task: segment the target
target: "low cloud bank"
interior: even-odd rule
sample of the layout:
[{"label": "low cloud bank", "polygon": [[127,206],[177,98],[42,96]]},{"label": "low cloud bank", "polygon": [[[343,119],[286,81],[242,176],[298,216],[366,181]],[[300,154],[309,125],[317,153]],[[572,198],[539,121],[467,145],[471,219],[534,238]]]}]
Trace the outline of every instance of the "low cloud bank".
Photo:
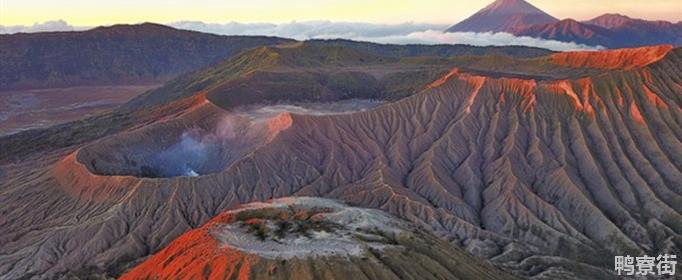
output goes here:
[{"label": "low cloud bank", "polygon": [[197,21],[182,21],[169,24],[177,28],[226,35],[261,35],[291,38],[299,40],[318,39],[345,39],[392,44],[466,44],[480,46],[488,46],[519,45],[537,47],[560,51],[573,50],[583,50],[598,49],[602,47],[582,45],[570,42],[564,42],[527,37],[518,37],[508,33],[480,33],[468,32],[446,33],[442,32],[448,25],[409,23],[395,24],[380,24],[349,22],[316,21],[294,22],[278,24],[260,23],[248,24],[233,22],[224,24],[208,23]]},{"label": "low cloud bank", "polygon": [[79,27],[70,25],[66,21],[62,20],[54,20],[40,23],[35,23],[32,25],[14,25],[8,26],[0,25],[0,34],[27,33],[43,32],[62,31],[73,31],[89,29],[89,27]]},{"label": "low cloud bank", "polygon": [[[217,23],[206,23],[199,21],[181,21],[167,24],[176,28],[225,35],[259,35],[285,37],[299,40],[318,39],[345,39],[392,44],[464,44],[480,46],[487,46],[520,45],[544,48],[557,51],[598,49],[602,47],[582,45],[570,42],[564,42],[527,37],[518,37],[508,33],[481,33],[467,32],[447,33],[441,32],[449,26],[447,25],[414,23],[384,24],[353,22],[309,21],[276,24],[268,23],[244,23],[232,22],[223,24]],[[44,22],[29,26],[0,26],[0,33],[84,30],[89,27],[72,26],[62,20]]]},{"label": "low cloud bank", "polygon": [[445,32],[434,30],[427,30],[420,32],[415,32],[402,36],[392,36],[364,39],[359,37],[358,40],[368,40],[380,43],[403,44],[465,44],[479,46],[496,46],[513,45],[537,47],[558,51],[604,49],[600,46],[591,46],[569,42],[542,39],[524,36],[519,37],[509,33],[497,33],[487,32],[483,33],[467,32],[443,33]]},{"label": "low cloud bank", "polygon": [[265,23],[244,23],[232,22],[224,24],[210,23],[206,23],[198,21],[181,21],[168,24],[176,28],[227,35],[261,35],[276,36],[303,40],[321,38],[342,38],[346,39],[363,38],[378,38],[392,36],[404,36],[414,32],[420,32],[428,30],[444,30],[449,26],[445,25],[412,23],[390,24],[380,24],[356,22],[309,21],[299,22],[293,22],[277,24]]}]

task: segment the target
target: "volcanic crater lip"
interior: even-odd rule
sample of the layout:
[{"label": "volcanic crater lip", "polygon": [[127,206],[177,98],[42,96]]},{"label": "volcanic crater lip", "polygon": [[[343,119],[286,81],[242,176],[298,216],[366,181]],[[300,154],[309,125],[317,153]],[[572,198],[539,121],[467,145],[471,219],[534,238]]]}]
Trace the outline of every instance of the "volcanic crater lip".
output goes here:
[{"label": "volcanic crater lip", "polygon": [[574,67],[584,67],[609,70],[614,70],[618,69],[625,70],[629,70],[641,68],[657,62],[666,57],[674,48],[672,45],[660,45],[657,46],[608,50],[594,51],[563,52],[550,55],[552,62],[559,65]]},{"label": "volcanic crater lip", "polygon": [[[312,197],[290,197],[273,200],[267,203],[253,203],[222,214],[234,217],[244,216],[249,217],[246,221],[238,219],[212,225],[209,233],[223,246],[270,259],[284,259],[326,256],[358,256],[363,254],[367,246],[380,251],[387,246],[391,246],[381,234],[399,234],[408,228],[408,224],[377,210],[351,207],[332,200]],[[259,219],[269,230],[276,231],[276,223],[282,222],[303,223],[325,222],[332,224],[327,228],[310,230],[306,236],[298,234],[296,228],[290,230],[280,237],[270,236],[260,239],[248,230],[248,223]],[[259,211],[267,212],[267,216],[280,216],[276,218],[250,218],[258,215]],[[299,216],[303,213],[307,213],[311,216],[304,220],[291,219],[291,216]]]},{"label": "volcanic crater lip", "polygon": [[[313,197],[285,197],[264,202],[242,204],[235,209],[223,212],[200,227],[184,233],[162,249],[122,275],[120,279],[145,279],[159,277],[165,279],[185,278],[200,279],[316,279],[321,277],[331,279],[398,279],[400,275],[424,275],[426,279],[517,279],[468,255],[459,248],[416,225],[377,209],[351,207],[335,200]],[[314,224],[304,230],[310,234],[309,238],[286,238],[273,241],[267,230],[263,240],[256,239],[257,231],[245,231],[243,227],[262,226],[264,220],[272,226],[274,221],[316,222],[325,221],[331,224],[329,232]],[[301,228],[294,225],[284,228],[290,234],[301,233]],[[225,245],[224,240],[241,242],[244,246]],[[373,230],[357,233],[350,231],[355,227]],[[352,234],[357,234],[359,238],[354,239]]]},{"label": "volcanic crater lip", "polygon": [[220,172],[232,162],[240,158],[259,146],[271,140],[279,131],[287,129],[291,124],[291,117],[286,114],[278,115],[258,124],[236,115],[216,112],[217,115],[191,117],[187,120],[181,118],[155,126],[147,127],[121,135],[116,135],[110,139],[90,146],[79,152],[79,160],[86,165],[93,173],[101,175],[118,175],[146,178],[193,177]]}]

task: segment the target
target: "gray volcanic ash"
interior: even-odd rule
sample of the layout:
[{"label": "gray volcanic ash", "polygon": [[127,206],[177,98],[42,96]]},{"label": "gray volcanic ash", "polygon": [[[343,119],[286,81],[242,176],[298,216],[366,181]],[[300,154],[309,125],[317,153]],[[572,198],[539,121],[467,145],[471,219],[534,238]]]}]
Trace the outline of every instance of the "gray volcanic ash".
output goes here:
[{"label": "gray volcanic ash", "polygon": [[316,116],[346,114],[365,111],[380,105],[384,102],[383,101],[363,99],[351,99],[334,102],[324,103],[304,103],[280,104],[265,106],[249,106],[241,108],[236,108],[234,111],[239,114],[247,117],[253,120],[257,120],[274,116],[284,112],[300,115],[312,115]]}]

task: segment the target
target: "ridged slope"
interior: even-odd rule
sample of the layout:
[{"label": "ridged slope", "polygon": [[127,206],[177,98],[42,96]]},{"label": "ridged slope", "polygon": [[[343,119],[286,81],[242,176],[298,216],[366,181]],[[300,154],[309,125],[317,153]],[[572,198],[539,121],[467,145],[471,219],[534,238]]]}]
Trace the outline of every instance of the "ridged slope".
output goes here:
[{"label": "ridged slope", "polygon": [[630,70],[640,68],[657,62],[664,58],[674,48],[669,45],[662,45],[660,46],[646,47],[603,51],[597,52],[564,52],[550,55],[552,62],[559,65],[577,68],[590,68],[610,70]]},{"label": "ridged slope", "polygon": [[[658,60],[649,55],[646,63],[617,62],[625,69],[605,69],[586,77],[558,79],[507,78],[502,74],[490,76],[454,70],[419,94],[365,112],[335,116],[292,116],[292,125],[278,134],[272,141],[230,165],[226,171],[205,176],[153,179],[128,177],[115,184],[105,183],[118,177],[98,176],[93,181],[59,176],[59,164],[50,169],[33,169],[17,166],[6,170],[12,180],[3,181],[0,233],[0,274],[16,277],[32,275],[49,278],[73,273],[119,275],[143,257],[163,249],[177,236],[200,225],[222,211],[239,204],[292,195],[317,196],[341,199],[351,204],[380,209],[426,227],[475,254],[526,277],[537,279],[619,279],[612,271],[613,255],[677,254],[681,253],[682,157],[682,50],[673,48]],[[67,191],[73,185],[105,195]],[[570,53],[564,61],[581,61],[582,53]],[[83,157],[73,164],[86,164],[94,158]],[[646,48],[633,58],[650,54]],[[97,142],[85,149],[97,149]]]}]

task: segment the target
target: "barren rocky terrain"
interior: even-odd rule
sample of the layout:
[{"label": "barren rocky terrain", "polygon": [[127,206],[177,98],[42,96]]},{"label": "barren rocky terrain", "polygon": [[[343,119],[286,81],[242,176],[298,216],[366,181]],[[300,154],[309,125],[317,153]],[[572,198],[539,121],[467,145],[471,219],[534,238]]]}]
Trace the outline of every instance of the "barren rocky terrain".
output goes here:
[{"label": "barren rocky terrain", "polygon": [[0,91],[0,116],[0,135],[6,135],[29,129],[48,127],[57,124],[76,120],[110,111],[114,109],[138,95],[157,86],[153,84],[151,85],[111,86],[86,86],[62,88],[29,89]]},{"label": "barren rocky terrain", "polygon": [[[534,279],[618,279],[612,271],[613,255],[682,254],[682,50],[666,46],[597,52],[552,54],[535,58],[458,56],[394,58],[342,47],[298,45],[255,49],[207,69],[177,79],[132,101],[120,111],[56,129],[24,132],[0,139],[3,149],[0,155],[0,275],[5,279],[119,276],[168,246],[179,235],[199,227],[223,211],[245,203],[289,196],[330,197],[355,206],[379,209],[417,225],[518,277]],[[143,174],[141,166],[149,165],[147,154],[162,154],[194,130],[246,135],[240,121],[228,121],[236,126],[217,125],[244,106],[318,102],[327,103],[361,97],[388,101],[380,106],[363,111],[332,115],[281,113],[264,121],[250,145],[232,145],[229,137],[216,139],[227,146],[215,154],[224,163],[195,174]],[[180,158],[167,164],[186,164],[185,158]]]}]

